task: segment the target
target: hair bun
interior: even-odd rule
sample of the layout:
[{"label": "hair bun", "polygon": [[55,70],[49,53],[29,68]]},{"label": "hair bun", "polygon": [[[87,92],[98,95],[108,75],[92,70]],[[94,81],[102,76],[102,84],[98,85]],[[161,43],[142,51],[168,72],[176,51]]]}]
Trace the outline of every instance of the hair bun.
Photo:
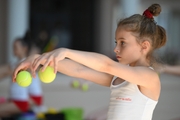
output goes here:
[{"label": "hair bun", "polygon": [[152,14],[154,16],[158,16],[160,14],[161,10],[161,6],[158,4],[152,4],[148,9]]}]

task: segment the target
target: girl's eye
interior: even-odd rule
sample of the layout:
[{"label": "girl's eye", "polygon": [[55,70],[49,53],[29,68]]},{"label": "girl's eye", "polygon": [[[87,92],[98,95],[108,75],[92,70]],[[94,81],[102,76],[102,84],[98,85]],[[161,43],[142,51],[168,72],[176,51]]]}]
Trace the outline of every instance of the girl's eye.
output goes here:
[{"label": "girl's eye", "polygon": [[123,41],[121,41],[121,45],[124,45],[126,43]]}]

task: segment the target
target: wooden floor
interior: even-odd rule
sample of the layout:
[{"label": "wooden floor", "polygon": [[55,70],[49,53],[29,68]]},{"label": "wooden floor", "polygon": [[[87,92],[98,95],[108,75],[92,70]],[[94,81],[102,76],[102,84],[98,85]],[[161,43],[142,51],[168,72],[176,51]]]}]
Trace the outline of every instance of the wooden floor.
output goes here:
[{"label": "wooden floor", "polygon": [[[89,115],[94,112],[107,107],[109,103],[109,100],[110,92],[109,88],[100,86],[95,84],[91,84],[89,90],[85,92],[80,89],[80,88],[76,89],[72,88],[69,84],[74,80],[78,80],[75,78],[68,77],[66,76],[61,74],[57,74],[56,80],[50,84],[46,84],[42,83],[43,90],[44,94],[44,104],[49,108],[54,108],[58,110],[60,110],[64,108],[73,107],[80,107],[84,109],[84,117],[88,116]],[[161,95],[153,116],[153,120],[180,120],[180,77],[171,75],[163,74],[159,76],[161,77],[162,89]],[[4,96],[7,97],[8,95],[8,89],[10,80],[7,80],[11,78],[7,78],[0,82],[0,96]]]}]

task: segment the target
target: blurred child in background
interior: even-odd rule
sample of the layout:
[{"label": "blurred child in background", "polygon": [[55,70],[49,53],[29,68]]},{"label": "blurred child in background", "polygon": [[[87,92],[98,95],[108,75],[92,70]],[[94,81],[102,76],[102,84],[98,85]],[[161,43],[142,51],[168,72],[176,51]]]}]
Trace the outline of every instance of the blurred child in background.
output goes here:
[{"label": "blurred child in background", "polygon": [[[41,86],[40,81],[38,77],[34,78],[33,77],[32,83],[30,86],[25,88],[20,86],[16,83],[11,82],[10,89],[9,100],[6,101],[0,104],[0,117],[4,117],[13,115],[18,113],[27,112],[29,109],[30,111],[30,98],[32,99],[34,104],[33,104],[32,108],[34,112],[43,111],[45,110],[42,105],[43,101],[42,89]],[[38,53],[39,51],[35,46],[31,47],[30,48],[30,44],[28,44],[27,40],[19,38],[17,38],[14,42],[13,47],[13,51],[15,56],[17,57],[18,61],[23,61],[28,55]],[[18,63],[12,63],[10,64],[1,66],[0,69],[0,79],[7,77],[12,75],[13,68],[14,69]]]}]

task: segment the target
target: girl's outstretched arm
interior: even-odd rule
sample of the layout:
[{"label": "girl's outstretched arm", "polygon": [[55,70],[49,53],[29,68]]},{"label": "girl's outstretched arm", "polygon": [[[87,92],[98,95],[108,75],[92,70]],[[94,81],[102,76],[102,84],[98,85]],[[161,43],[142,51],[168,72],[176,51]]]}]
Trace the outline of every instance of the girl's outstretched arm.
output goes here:
[{"label": "girl's outstretched arm", "polygon": [[[113,76],[106,73],[99,72],[90,68],[87,67],[72,60],[68,59],[64,59],[60,61],[56,64],[57,70],[57,71],[69,76],[80,78],[91,81],[98,84],[105,86],[110,86],[111,81]],[[29,69],[29,67],[32,71],[32,64],[36,59],[40,57],[41,56],[37,54],[35,55],[29,56],[29,57],[19,64],[17,68],[16,68],[14,72],[13,81],[15,81],[16,76],[19,71]],[[41,62],[40,64],[42,65],[46,64],[46,59],[44,58]],[[54,66],[54,63],[52,62],[49,64],[47,65]],[[32,74],[35,78],[35,75],[33,71]],[[44,56],[43,54],[42,56]]]},{"label": "girl's outstretched arm", "polygon": [[66,57],[67,57],[74,60],[75,61],[87,66],[98,71],[107,73],[118,77],[128,81],[135,84],[150,88],[157,86],[159,86],[159,77],[157,73],[153,70],[147,67],[141,66],[133,67],[126,65],[120,63],[115,61],[104,55],[97,53],[89,52],[85,52],[74,50],[70,50],[68,49],[66,53]]},{"label": "girl's outstretched arm", "polygon": [[116,62],[108,57],[104,55],[98,53],[88,52],[81,51],[68,49],[64,48],[59,48],[61,49],[57,49],[49,53],[46,53],[36,59],[32,65],[34,70],[38,69],[37,68],[41,63],[43,60],[45,63],[43,69],[45,69],[49,64],[54,63],[54,67],[56,71],[57,69],[57,65],[58,61],[60,61],[66,58],[68,58],[79,63],[84,65],[97,71],[105,73],[110,74],[113,76],[116,76],[123,79],[135,84],[140,85],[146,87],[151,87],[159,86],[159,79],[158,74],[154,71],[147,67],[142,66],[136,67],[132,67]]}]

